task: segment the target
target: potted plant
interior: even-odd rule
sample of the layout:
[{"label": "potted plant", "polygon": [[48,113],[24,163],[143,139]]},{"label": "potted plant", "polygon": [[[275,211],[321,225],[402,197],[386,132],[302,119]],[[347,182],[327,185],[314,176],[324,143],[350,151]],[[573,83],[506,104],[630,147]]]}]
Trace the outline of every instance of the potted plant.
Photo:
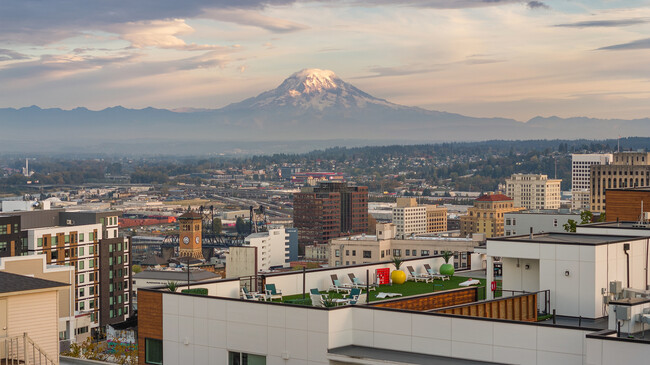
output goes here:
[{"label": "potted plant", "polygon": [[167,289],[171,292],[176,292],[178,288],[178,283],[174,281],[168,281],[166,285]]},{"label": "potted plant", "polygon": [[452,252],[450,251],[444,251],[442,254],[445,264],[440,265],[439,271],[441,275],[453,276],[453,275],[455,271],[453,264],[449,264],[449,260],[452,256]]},{"label": "potted plant", "polygon": [[406,273],[400,270],[401,265],[403,261],[400,256],[395,256],[392,260],[394,267],[395,265],[395,269],[391,274],[391,279],[393,284],[403,284],[406,280]]}]

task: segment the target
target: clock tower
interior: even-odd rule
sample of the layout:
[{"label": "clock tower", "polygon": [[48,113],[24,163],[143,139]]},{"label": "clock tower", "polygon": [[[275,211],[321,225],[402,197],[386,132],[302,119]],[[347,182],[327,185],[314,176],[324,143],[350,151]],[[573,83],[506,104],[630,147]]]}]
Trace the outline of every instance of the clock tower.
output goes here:
[{"label": "clock tower", "polygon": [[198,259],[204,259],[202,252],[202,217],[200,214],[189,211],[178,217],[179,225],[179,257],[190,257]]}]

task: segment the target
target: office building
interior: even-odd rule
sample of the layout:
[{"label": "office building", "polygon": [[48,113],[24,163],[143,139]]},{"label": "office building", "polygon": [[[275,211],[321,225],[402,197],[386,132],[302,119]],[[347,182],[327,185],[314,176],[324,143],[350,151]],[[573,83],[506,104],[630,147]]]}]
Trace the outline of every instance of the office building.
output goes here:
[{"label": "office building", "polygon": [[368,229],[368,189],[364,186],[352,186],[346,183],[334,182],[322,182],[316,187],[310,187],[302,188],[301,192],[294,194],[294,227],[298,229],[298,241],[300,245],[322,244],[327,243],[330,239],[345,235],[366,233]]},{"label": "office building", "polygon": [[500,194],[486,194],[475,200],[473,207],[468,208],[467,214],[460,217],[460,230],[461,236],[467,236],[471,234],[478,233],[485,234],[486,238],[496,237],[504,235],[504,217],[505,213],[520,211],[526,208],[515,207],[512,199],[506,195]]},{"label": "office building", "polygon": [[393,208],[392,223],[395,225],[397,237],[404,237],[413,234],[421,234],[427,232],[427,210],[425,206],[418,206],[416,198],[397,198],[396,207]]},{"label": "office building", "polygon": [[428,233],[444,232],[448,230],[447,225],[447,212],[448,212],[446,207],[431,205],[426,205],[427,232]]},{"label": "office building", "polygon": [[592,165],[607,165],[612,161],[613,155],[611,154],[572,154],[572,178],[571,193],[572,191],[571,209],[576,210],[586,210],[590,209],[590,184],[591,180],[590,175],[590,169]]},{"label": "office building", "polygon": [[329,243],[329,266],[335,266],[354,265],[380,262],[391,260],[395,257],[410,258],[424,256],[440,255],[446,250],[454,253],[453,263],[455,267],[465,269],[471,267],[472,263],[471,256],[475,247],[484,243],[485,239],[484,235],[478,234],[468,238],[409,236],[403,238],[396,235],[396,228],[394,224],[381,223],[376,225],[376,235],[359,235],[334,239]]},{"label": "office building", "polygon": [[522,207],[528,209],[559,209],[561,196],[561,179],[548,179],[548,175],[536,174],[513,174],[510,179],[506,179],[506,196],[513,198],[514,207]]},{"label": "office building", "polygon": [[288,255],[286,261],[287,264],[293,261],[298,261],[298,230],[295,228],[285,228],[285,231],[288,237],[288,245],[286,249]]},{"label": "office building", "polygon": [[566,209],[561,209],[557,210],[526,210],[515,212],[504,213],[504,236],[514,236],[518,235],[529,234],[531,230],[535,233],[546,232],[565,232],[564,226],[570,220],[580,223],[581,219],[580,215],[580,211],[573,211]]},{"label": "office building", "polygon": [[266,232],[253,233],[245,238],[244,246],[257,247],[257,267],[258,271],[270,271],[272,268],[289,267],[288,260],[287,246],[289,245],[288,236],[283,227],[271,228]]},{"label": "office building", "polygon": [[593,165],[590,170],[591,174],[591,211],[597,213],[603,213],[606,209],[606,197],[605,190],[612,189],[642,187],[648,186],[650,181],[650,153],[644,152],[619,152],[613,154],[613,159],[610,165]]}]

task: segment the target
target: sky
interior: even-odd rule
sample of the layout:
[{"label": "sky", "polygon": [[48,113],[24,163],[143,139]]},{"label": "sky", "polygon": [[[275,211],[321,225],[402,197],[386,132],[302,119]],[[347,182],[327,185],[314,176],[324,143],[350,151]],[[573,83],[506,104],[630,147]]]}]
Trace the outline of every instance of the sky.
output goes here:
[{"label": "sky", "polygon": [[276,87],[287,77],[304,68],[327,69],[371,95],[400,104],[481,117],[506,117],[524,121],[537,116],[620,118],[628,119],[650,117],[650,0],[556,1],[472,0],[329,0],[325,1],[263,0],[4,0],[0,2],[0,107],[87,108],[97,110],[118,105],[130,108],[219,108]]}]

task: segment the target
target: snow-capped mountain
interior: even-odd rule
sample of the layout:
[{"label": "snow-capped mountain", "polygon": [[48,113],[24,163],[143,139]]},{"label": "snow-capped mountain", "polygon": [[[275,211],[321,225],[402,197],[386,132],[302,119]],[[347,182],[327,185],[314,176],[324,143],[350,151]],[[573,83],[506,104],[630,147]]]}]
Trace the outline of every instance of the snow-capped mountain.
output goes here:
[{"label": "snow-capped mountain", "polygon": [[[541,139],[570,138],[602,139],[618,135],[650,136],[650,119],[626,120],[615,119],[609,120],[581,118],[536,117],[526,123],[504,118],[480,118],[399,105],[375,97],[342,80],[332,71],[316,69],[304,69],[285,79],[277,88],[220,109],[129,109],[119,106],[97,111],[80,108],[65,110],[56,108],[42,109],[36,106],[18,109],[10,108],[0,109],[0,123],[3,127],[0,137],[0,152],[36,151],[83,152],[117,151],[121,153],[138,149],[147,153],[214,153],[220,149],[225,151],[255,145],[255,153],[284,152],[335,145],[347,144],[354,140],[356,144],[424,142],[475,141],[495,139]],[[273,144],[276,149],[262,148],[260,143]],[[70,136],[75,136],[75,143],[69,144]]]},{"label": "snow-capped mountain", "polygon": [[301,109],[310,109],[322,111],[328,108],[341,108],[348,109],[356,107],[362,108],[368,105],[379,105],[395,109],[405,108],[396,104],[372,96],[345,82],[331,70],[312,69],[304,69],[293,74],[282,82],[277,88],[263,93],[255,97],[227,106],[225,110],[277,107],[293,107]]}]

